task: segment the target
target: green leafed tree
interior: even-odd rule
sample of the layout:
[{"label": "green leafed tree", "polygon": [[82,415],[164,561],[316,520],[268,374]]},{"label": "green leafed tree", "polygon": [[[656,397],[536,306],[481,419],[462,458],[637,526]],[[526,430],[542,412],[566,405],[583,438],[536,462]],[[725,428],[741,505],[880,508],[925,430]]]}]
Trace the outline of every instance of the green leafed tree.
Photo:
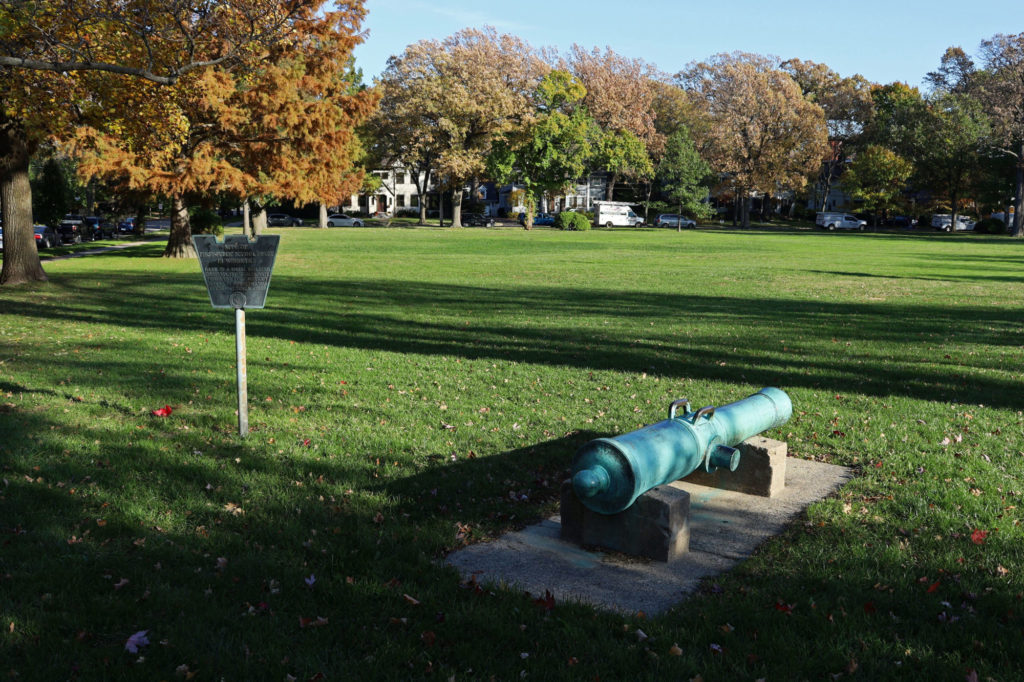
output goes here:
[{"label": "green leafed tree", "polygon": [[[605,130],[598,138],[594,157],[596,165],[609,173],[612,178],[625,178],[636,181],[650,179],[655,172],[646,144],[634,133],[627,130]],[[610,181],[608,185],[608,199],[612,200],[615,183]]]},{"label": "green leafed tree", "polygon": [[664,154],[657,168],[657,178],[661,181],[663,193],[678,205],[678,213],[689,215],[698,219],[710,217],[711,209],[705,200],[713,177],[710,166],[700,157],[686,127],[682,125],[668,138]]},{"label": "green leafed tree", "polygon": [[900,203],[907,182],[914,170],[913,164],[889,149],[878,145],[870,145],[858,155],[843,175],[843,187],[856,199],[863,201],[864,207],[876,215],[897,208]]},{"label": "green leafed tree", "polygon": [[961,209],[961,204],[978,175],[990,132],[988,120],[977,101],[967,95],[943,94],[929,102],[928,114],[923,123],[923,136],[927,142],[922,148],[920,164],[921,177],[936,194],[945,198],[950,207],[954,226]]},{"label": "green leafed tree", "polygon": [[596,124],[583,107],[577,105],[584,97],[586,90],[577,78],[567,72],[555,70],[549,73],[541,81],[535,93],[536,113],[531,123],[497,142],[488,158],[488,172],[497,182],[506,182],[517,178],[524,184],[527,195],[526,229],[532,228],[533,207],[543,194],[562,192],[584,175],[591,154],[592,142],[598,132]]},{"label": "green leafed tree", "polygon": [[33,219],[35,223],[54,225],[71,209],[74,202],[74,191],[69,178],[72,171],[55,156],[49,156],[30,170],[30,184],[32,192]]}]

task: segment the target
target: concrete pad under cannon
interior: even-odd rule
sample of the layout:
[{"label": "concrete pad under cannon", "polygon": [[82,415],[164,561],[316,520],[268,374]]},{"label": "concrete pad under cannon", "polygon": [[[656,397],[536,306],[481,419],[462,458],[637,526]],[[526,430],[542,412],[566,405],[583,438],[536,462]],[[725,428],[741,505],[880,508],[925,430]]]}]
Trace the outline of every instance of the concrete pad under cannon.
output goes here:
[{"label": "concrete pad under cannon", "polygon": [[503,585],[542,597],[549,590],[558,601],[577,601],[617,612],[654,614],[666,610],[694,591],[702,579],[723,573],[751,555],[760,544],[780,531],[810,504],[830,495],[853,477],[852,471],[844,467],[792,458],[787,459],[785,489],[770,498],[711,488],[681,481],[670,484],[690,493],[690,551],[673,562],[666,563],[589,550],[560,539],[560,518],[556,516],[521,531],[507,534],[493,542],[476,544],[452,553],[445,559],[467,579],[474,577],[481,584]]}]

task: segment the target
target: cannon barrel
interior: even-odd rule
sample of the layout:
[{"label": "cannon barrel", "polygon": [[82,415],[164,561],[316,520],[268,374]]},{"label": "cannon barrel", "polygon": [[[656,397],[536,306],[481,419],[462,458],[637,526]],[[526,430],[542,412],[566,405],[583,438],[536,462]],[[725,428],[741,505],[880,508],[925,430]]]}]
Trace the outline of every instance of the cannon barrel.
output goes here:
[{"label": "cannon barrel", "polygon": [[[572,485],[576,495],[591,510],[604,514],[614,514],[627,508],[643,493],[659,485],[679,479],[703,466],[710,472],[722,467],[734,472],[739,465],[740,453],[734,446],[761,432],[784,424],[792,415],[792,404],[787,394],[778,388],[768,387],[748,397],[721,407],[706,407],[691,412],[689,401],[680,398],[670,405],[668,419],[616,437],[596,439],[582,446],[575,454],[572,464]],[[685,412],[677,417],[678,407],[684,407]]]}]

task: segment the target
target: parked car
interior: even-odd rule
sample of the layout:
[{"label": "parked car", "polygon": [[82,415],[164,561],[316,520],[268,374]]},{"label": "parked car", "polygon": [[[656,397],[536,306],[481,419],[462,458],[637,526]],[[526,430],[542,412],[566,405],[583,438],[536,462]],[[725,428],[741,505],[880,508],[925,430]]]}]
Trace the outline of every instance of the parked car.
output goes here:
[{"label": "parked car", "polygon": [[86,227],[84,217],[80,215],[70,214],[64,216],[58,228],[58,232],[63,243],[77,244],[86,241],[91,241],[93,237],[92,230]]},{"label": "parked car", "polygon": [[656,227],[674,227],[678,229],[683,228],[696,228],[696,221],[677,214],[661,214],[657,216]]},{"label": "parked car", "polygon": [[87,216],[84,220],[87,229],[91,231],[92,237],[94,239],[112,238],[115,233],[115,227],[109,220],[96,216]]},{"label": "parked car", "polygon": [[351,217],[345,214],[339,214],[333,214],[328,216],[327,225],[329,227],[342,227],[346,226],[353,227],[362,227],[364,222],[360,219]]},{"label": "parked car", "polygon": [[135,221],[134,217],[126,217],[117,224],[117,232],[121,234],[133,234],[135,231]]},{"label": "parked car", "polygon": [[[952,218],[952,214],[934,214],[931,219],[931,226],[936,229],[942,231],[950,232],[954,231]],[[974,229],[974,222],[967,217],[962,215],[958,215],[955,230],[958,231],[966,231]]]},{"label": "parked car", "polygon": [[842,213],[819,212],[816,215],[815,225],[831,231],[838,229],[854,229],[863,231],[868,223],[850,214]]},{"label": "parked car", "polygon": [[48,249],[60,244],[61,240],[59,235],[53,227],[44,225],[34,225],[34,236],[36,241],[37,249]]},{"label": "parked car", "polygon": [[[533,226],[554,225],[554,217],[552,214],[544,213],[538,213],[533,218]],[[526,214],[522,212],[518,215],[518,220],[521,225],[525,225],[526,219]]]},{"label": "parked car", "polygon": [[485,227],[494,226],[495,222],[493,218],[479,213],[464,213],[461,217],[461,221],[464,226],[483,226]]},{"label": "parked car", "polygon": [[272,227],[299,226],[303,225],[301,219],[295,218],[287,214],[281,213],[272,213],[268,215],[267,224]]},{"label": "parked car", "polygon": [[911,218],[906,216],[895,216],[891,222],[893,226],[898,227],[907,228],[911,228],[915,226],[917,222],[916,219]]}]

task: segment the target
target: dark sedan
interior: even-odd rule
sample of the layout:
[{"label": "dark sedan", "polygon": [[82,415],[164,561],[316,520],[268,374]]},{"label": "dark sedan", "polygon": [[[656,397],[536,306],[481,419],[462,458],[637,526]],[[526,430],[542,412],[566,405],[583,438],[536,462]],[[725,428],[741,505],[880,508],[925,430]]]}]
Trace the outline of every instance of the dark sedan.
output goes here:
[{"label": "dark sedan", "polygon": [[279,213],[272,213],[268,215],[267,223],[269,227],[274,227],[301,226],[302,222],[301,219],[295,218],[287,214]]},{"label": "dark sedan", "polygon": [[59,225],[58,232],[61,238],[62,242],[76,244],[85,241],[91,241],[93,237],[93,233],[91,229],[86,226],[84,217],[80,215],[69,214],[64,217]]},{"label": "dark sedan", "polygon": [[54,227],[43,225],[34,225],[34,233],[37,249],[48,249],[60,244],[62,240]]},{"label": "dark sedan", "polygon": [[461,223],[465,226],[482,226],[487,227],[494,226],[495,222],[493,218],[479,213],[464,213],[461,217]]}]

